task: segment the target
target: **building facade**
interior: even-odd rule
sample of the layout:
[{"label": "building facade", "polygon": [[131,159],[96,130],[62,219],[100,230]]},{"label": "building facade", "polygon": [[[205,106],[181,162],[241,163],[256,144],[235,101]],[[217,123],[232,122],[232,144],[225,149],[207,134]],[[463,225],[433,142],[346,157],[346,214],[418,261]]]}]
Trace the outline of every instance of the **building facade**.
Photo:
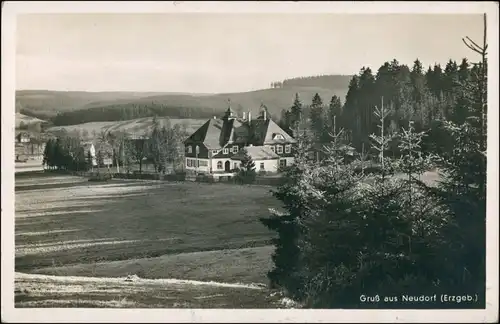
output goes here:
[{"label": "building facade", "polygon": [[21,132],[16,135],[15,148],[15,161],[34,160],[43,160],[43,156],[45,148],[46,142],[42,139],[33,137],[27,132]]},{"label": "building facade", "polygon": [[229,107],[222,118],[216,118],[210,119],[184,141],[185,149],[185,169],[197,173],[231,173],[240,166],[244,148],[255,163],[257,172],[277,172],[279,167],[294,164],[294,151],[296,140],[289,135],[274,122],[268,115],[266,109],[261,109],[260,115],[256,119],[252,119],[251,113],[244,113],[242,117],[238,117],[233,110]]}]

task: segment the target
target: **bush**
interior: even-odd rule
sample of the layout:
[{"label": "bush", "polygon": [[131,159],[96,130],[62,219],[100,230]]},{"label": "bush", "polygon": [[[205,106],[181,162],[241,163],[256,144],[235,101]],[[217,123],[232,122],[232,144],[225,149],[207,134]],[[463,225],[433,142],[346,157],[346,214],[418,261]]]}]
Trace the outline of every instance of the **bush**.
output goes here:
[{"label": "bush", "polygon": [[88,181],[92,181],[90,182],[97,181],[95,182],[104,181],[108,181],[112,180],[113,176],[111,174],[107,173],[103,173],[101,174],[91,174]]},{"label": "bush", "polygon": [[236,174],[236,181],[241,184],[250,184],[254,182],[255,182],[256,176],[257,174],[255,170],[255,164],[251,157],[248,153],[246,149],[245,148],[241,151],[243,151],[243,157],[241,161],[240,168],[239,168],[235,170]]}]

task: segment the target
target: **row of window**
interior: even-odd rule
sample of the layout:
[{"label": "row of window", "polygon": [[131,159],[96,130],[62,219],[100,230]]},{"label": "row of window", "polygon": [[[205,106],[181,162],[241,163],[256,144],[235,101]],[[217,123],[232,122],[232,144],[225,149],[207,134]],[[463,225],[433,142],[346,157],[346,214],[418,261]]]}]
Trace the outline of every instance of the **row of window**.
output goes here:
[{"label": "row of window", "polygon": [[[217,164],[217,169],[219,170],[223,170],[224,168],[223,162],[222,161],[218,161]],[[234,162],[233,165],[233,169],[236,169],[238,166],[238,162]]]},{"label": "row of window", "polygon": [[[281,145],[276,145],[276,147],[274,146],[270,146],[271,150],[276,153],[279,154],[283,154],[283,146]],[[291,145],[289,144],[284,146],[284,150],[286,154],[292,153],[291,152]],[[232,153],[234,154],[238,153],[239,148],[237,145],[233,145],[231,149]],[[188,153],[193,153],[193,147],[188,145],[187,149]],[[229,148],[223,148],[223,154],[225,155],[229,154]],[[213,156],[219,153],[221,151],[219,150],[212,150],[212,154]],[[199,146],[196,146],[195,149],[198,153],[199,151]]]},{"label": "row of window", "polygon": [[190,159],[186,159],[186,163],[187,167],[207,167],[208,165],[208,161],[204,160]]},{"label": "row of window", "polygon": [[[219,170],[223,170],[224,168],[223,163],[222,161],[218,161],[217,164],[217,169]],[[281,159],[279,162],[280,166],[282,167],[286,167],[287,163],[286,159]],[[263,162],[261,162],[259,168],[260,166],[260,170],[265,170],[265,163]],[[234,162],[233,167],[235,170],[238,166],[238,163],[236,162]]]},{"label": "row of window", "polygon": [[[187,148],[187,152],[189,153],[193,153],[193,148],[196,148],[194,149],[198,154],[199,152],[199,146],[188,146]],[[235,154],[238,152],[239,148],[237,145],[234,145],[231,149],[232,153]],[[223,154],[229,154],[229,148],[224,148],[223,150]],[[212,155],[215,155],[219,153],[221,151],[217,150],[212,150]]]},{"label": "row of window", "polygon": [[[281,145],[276,145],[276,148],[273,146],[270,147],[272,151],[278,154],[283,154],[283,146]],[[291,153],[291,146],[289,143],[287,146],[286,144],[284,149],[287,154]]]}]

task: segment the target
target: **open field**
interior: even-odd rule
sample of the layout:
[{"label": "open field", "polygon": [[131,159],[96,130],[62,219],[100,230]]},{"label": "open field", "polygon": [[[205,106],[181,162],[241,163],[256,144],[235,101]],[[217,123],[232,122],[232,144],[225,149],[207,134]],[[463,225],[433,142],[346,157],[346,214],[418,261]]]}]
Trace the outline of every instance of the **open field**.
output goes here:
[{"label": "open field", "polygon": [[[40,173],[16,174],[16,200],[15,231],[16,307],[280,307],[279,301],[265,286],[268,282],[266,274],[273,267],[271,256],[274,248],[268,243],[274,235],[258,221],[259,217],[268,216],[268,208],[279,208],[279,202],[268,193],[271,187],[205,183],[128,180],[113,180],[107,183],[89,182],[84,178],[72,176]],[[438,179],[435,171],[424,174],[424,182],[433,183]],[[131,283],[125,277],[136,277]]]},{"label": "open field", "polygon": [[16,173],[21,172],[40,171],[44,169],[43,168],[42,160],[29,160],[23,163],[21,162],[16,162],[15,165],[15,171]]},{"label": "open field", "polygon": [[[90,183],[85,178],[40,173],[16,176],[16,207],[15,234],[16,250],[15,267],[17,273],[57,275],[63,280],[67,276],[98,277],[112,277],[116,278],[132,275],[147,279],[168,278],[266,285],[267,281],[266,274],[272,267],[270,256],[274,248],[268,245],[273,234],[259,222],[258,217],[267,216],[269,207],[277,208],[279,204],[269,193],[270,188],[262,186],[240,186],[221,184],[179,183],[132,180],[116,180],[106,183]],[[29,277],[16,282],[19,305],[28,307],[35,302],[33,298],[24,296],[21,290],[40,286],[42,292],[45,284],[43,280],[37,286],[40,277]],[[35,300],[49,300],[55,296],[51,293]],[[63,282],[61,287],[49,291],[68,289]],[[51,303],[52,306],[61,306],[64,301]],[[71,300],[82,299],[72,294]],[[131,295],[137,296],[138,292],[131,291]],[[117,297],[110,293],[110,300]]]},{"label": "open field", "polygon": [[22,123],[25,125],[36,123],[41,123],[46,121],[41,119],[29,116],[16,112],[15,117],[15,126],[16,128],[20,127],[21,123]]},{"label": "open field", "polygon": [[16,292],[15,301],[16,307],[54,307],[63,308],[67,307],[104,308],[285,308],[279,296],[262,287],[251,285],[225,284],[210,282],[188,281],[163,279],[155,280],[134,278],[130,282],[123,278],[64,277],[36,275],[17,273],[15,278]]},{"label": "open field", "polygon": [[[93,138],[94,133],[98,134],[102,131],[107,131],[114,132],[118,131],[139,136],[149,134],[153,124],[153,117],[146,117],[131,120],[123,121],[97,122],[93,122],[64,126],[55,126],[48,129],[46,132],[53,133],[64,129],[69,132],[80,132],[80,135],[84,138],[89,139]],[[160,125],[161,126],[166,125],[167,119],[171,124],[173,126],[177,124],[185,125],[187,131],[190,135],[205,123],[208,119],[189,119],[158,117],[157,119]]]},{"label": "open field", "polygon": [[108,183],[91,183],[82,178],[67,176],[55,176],[44,178],[40,175],[39,179],[21,178],[16,180],[16,269],[20,271],[34,270],[39,268],[154,257],[170,254],[265,246],[272,234],[258,221],[259,217],[268,215],[268,207],[277,207],[277,202],[268,193],[269,188],[258,186],[238,186],[221,184],[181,183],[146,181],[112,181]]}]

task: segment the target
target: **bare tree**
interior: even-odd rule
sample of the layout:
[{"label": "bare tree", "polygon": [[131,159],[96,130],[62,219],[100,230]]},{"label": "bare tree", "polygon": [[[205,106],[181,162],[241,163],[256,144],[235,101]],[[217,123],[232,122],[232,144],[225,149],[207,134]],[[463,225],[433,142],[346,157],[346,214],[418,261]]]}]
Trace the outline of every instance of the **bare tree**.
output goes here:
[{"label": "bare tree", "polygon": [[486,88],[487,84],[487,50],[488,46],[487,41],[487,26],[486,13],[483,16],[484,27],[483,36],[483,45],[481,46],[479,45],[467,36],[462,39],[464,43],[467,47],[480,55],[481,57],[480,81],[478,85],[481,96],[481,100],[480,119],[482,135],[481,148],[484,152],[486,144],[484,138],[484,133],[486,130],[487,96]]},{"label": "bare tree", "polygon": [[[479,95],[475,101],[477,108],[477,112],[479,119],[479,148],[481,153],[486,157],[487,114],[487,51],[488,47],[487,40],[487,19],[486,14],[483,14],[483,22],[484,26],[483,33],[483,44],[479,45],[467,36],[462,39],[464,43],[467,47],[481,56],[481,62],[473,64],[479,67],[477,78],[477,91]],[[483,192],[485,189],[485,184],[482,180],[479,185]]]}]

